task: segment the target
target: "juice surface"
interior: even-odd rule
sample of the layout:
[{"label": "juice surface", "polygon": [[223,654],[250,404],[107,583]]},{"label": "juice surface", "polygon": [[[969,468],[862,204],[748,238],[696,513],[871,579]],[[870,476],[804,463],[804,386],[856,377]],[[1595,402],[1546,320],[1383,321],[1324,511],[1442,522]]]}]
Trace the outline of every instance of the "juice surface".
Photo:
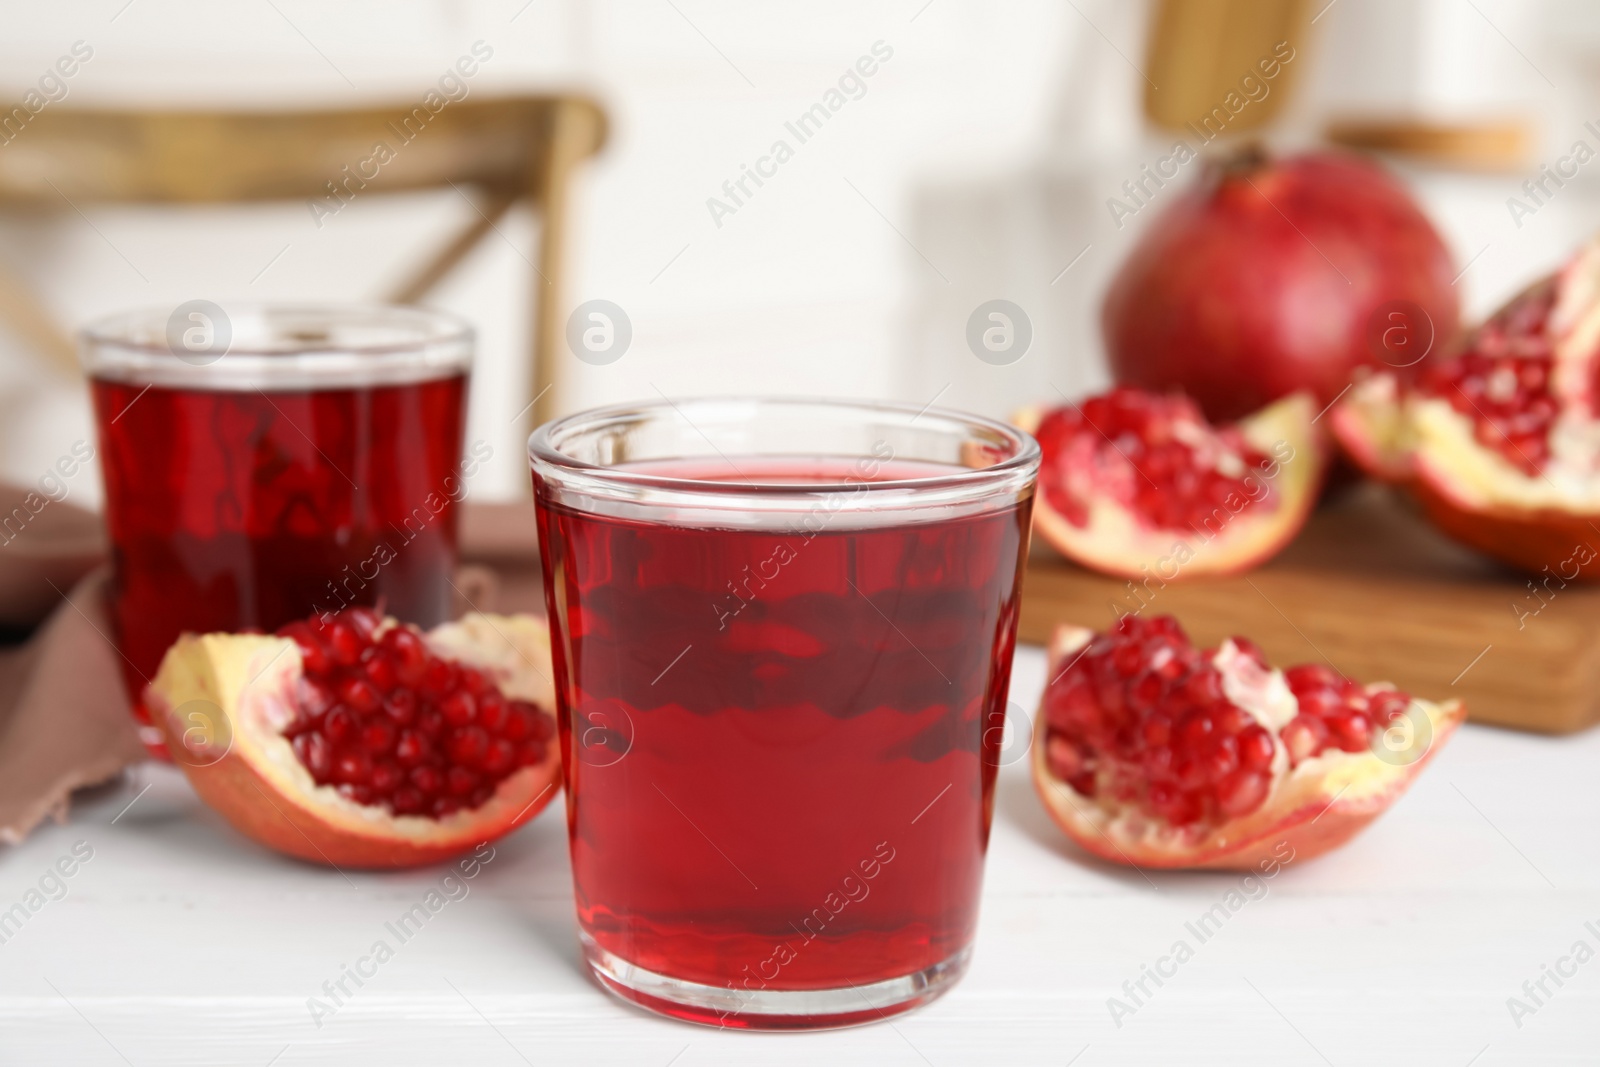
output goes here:
[{"label": "juice surface", "polygon": [[[979,515],[914,525],[845,528],[860,519],[798,513],[787,530],[695,528],[577,513],[541,499],[540,515],[568,784],[569,827],[580,924],[600,946],[632,963],[676,978],[744,990],[839,988],[906,975],[944,961],[967,946],[973,934],[1013,648],[1020,563],[1032,501]],[[850,460],[772,461],[734,456],[723,462],[640,466],[650,473],[735,482],[842,482],[861,473]],[[870,481],[960,470],[894,463],[878,466]]]}]

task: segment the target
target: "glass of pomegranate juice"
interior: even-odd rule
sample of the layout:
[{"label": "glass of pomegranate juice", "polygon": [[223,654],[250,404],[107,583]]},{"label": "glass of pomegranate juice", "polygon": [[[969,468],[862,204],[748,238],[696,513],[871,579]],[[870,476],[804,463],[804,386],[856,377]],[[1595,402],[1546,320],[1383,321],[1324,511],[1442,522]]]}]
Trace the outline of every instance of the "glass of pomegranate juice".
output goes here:
[{"label": "glass of pomegranate juice", "polygon": [[80,341],[98,426],[113,574],[109,603],[115,643],[147,744],[165,754],[140,699],[168,647],[184,632],[271,630],[294,620],[355,605],[380,605],[388,613],[426,627],[445,620],[451,601],[458,504],[478,457],[462,460],[466,384],[473,346],[472,328],[451,316],[400,307],[229,307],[196,300],[173,311],[132,312],[101,320],[85,330]]},{"label": "glass of pomegranate juice", "polygon": [[712,1025],[767,1029],[817,1028],[872,1021],[930,1000],[960,978],[971,951],[1003,724],[1039,450],[1027,434],[987,419],[890,403],[710,399],[607,408],[546,424],[529,441],[549,609],[579,932],[589,966],[609,990],[657,1012]]}]

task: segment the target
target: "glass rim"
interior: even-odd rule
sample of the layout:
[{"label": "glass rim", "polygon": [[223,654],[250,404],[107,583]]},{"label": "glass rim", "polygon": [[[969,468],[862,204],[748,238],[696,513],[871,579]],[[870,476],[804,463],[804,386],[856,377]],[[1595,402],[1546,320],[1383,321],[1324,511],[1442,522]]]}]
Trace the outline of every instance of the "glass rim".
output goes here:
[{"label": "glass rim", "polygon": [[[377,302],[243,301],[223,307],[208,301],[193,301],[170,308],[147,306],[120,311],[91,320],[78,330],[79,361],[87,377],[206,389],[265,387],[281,389],[301,383],[307,388],[399,384],[446,377],[469,370],[477,333],[469,321],[454,313],[431,308]],[[172,338],[180,312],[191,305],[210,307],[224,316],[229,334],[224,342],[181,351]],[[296,322],[318,326],[318,332],[275,332],[274,325],[291,328]],[[235,325],[248,326],[235,338]]]},{"label": "glass rim", "polygon": [[[984,491],[1038,467],[1041,449],[1031,434],[1006,422],[956,409],[898,401],[807,396],[766,396],[740,395],[648,400],[592,408],[552,420],[533,430],[526,449],[534,470],[596,480],[614,487],[665,491],[712,500],[729,496],[757,496],[765,498],[804,498],[832,493],[875,494],[951,490]],[[908,417],[906,427],[921,419],[941,420],[949,427],[979,429],[1011,443],[1013,454],[994,464],[908,478],[866,481],[809,482],[748,480],[715,480],[667,476],[594,463],[573,458],[560,450],[559,442],[564,438],[657,413],[673,413],[695,425],[683,409],[707,406],[738,407],[784,406],[822,410],[857,411],[866,416]]]}]

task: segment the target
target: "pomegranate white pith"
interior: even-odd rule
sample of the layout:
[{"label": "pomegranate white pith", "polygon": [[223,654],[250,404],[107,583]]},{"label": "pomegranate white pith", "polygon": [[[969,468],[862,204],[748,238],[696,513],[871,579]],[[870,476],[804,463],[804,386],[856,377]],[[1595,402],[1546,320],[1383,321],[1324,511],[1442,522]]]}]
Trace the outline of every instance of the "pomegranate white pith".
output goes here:
[{"label": "pomegranate white pith", "polygon": [[[1071,560],[1104,573],[1138,579],[1237,573],[1270,559],[1300,531],[1315,502],[1324,464],[1324,448],[1312,420],[1316,414],[1310,394],[1293,394],[1231,427],[1211,427],[1189,400],[1122,389],[1055,412],[1028,408],[1012,421],[1039,437],[1044,454],[1035,506],[1035,525],[1042,538]],[[1074,428],[1064,435],[1051,423],[1065,412],[1074,415]],[[1117,409],[1145,412],[1142,419],[1118,420]],[[1113,414],[1096,416],[1092,405],[1110,403]]]},{"label": "pomegranate white pith", "polygon": [[[477,804],[466,794],[440,814],[400,814],[347,783],[318,782],[286,732],[305,725],[306,668],[300,645],[291,637],[241,634],[185,635],[169,650],[150,689],[151,704],[177,758],[198,793],[242,832],[275,848],[308,860],[352,867],[401,867],[433,862],[500,835],[531,819],[553,797],[560,782],[559,754],[554,743],[548,633],[542,620],[529,617],[471,615],[422,636],[431,654],[477,670],[505,698],[538,706],[538,735],[551,739],[537,760],[496,776]],[[380,639],[396,625],[387,619],[369,633]]]},{"label": "pomegranate white pith", "polygon": [[[1265,666],[1254,648],[1240,638],[1206,654],[1192,649],[1171,620],[1134,621],[1104,636],[1076,627],[1060,627],[1050,645],[1050,686],[1038,712],[1033,750],[1034,783],[1054,819],[1079,846],[1109,861],[1152,867],[1249,868],[1290,846],[1299,861],[1340,845],[1394,802],[1465,715],[1458,701],[1439,706],[1402,696],[1386,686],[1355,686],[1322,667],[1295,668],[1296,696],[1285,673]],[[1076,677],[1075,695],[1097,693],[1090,704],[1061,700]],[[1386,726],[1381,736],[1357,708]],[[1184,662],[1181,671],[1162,643]],[[1150,678],[1165,674],[1164,685],[1151,685]],[[1182,692],[1200,691],[1191,701]]]}]

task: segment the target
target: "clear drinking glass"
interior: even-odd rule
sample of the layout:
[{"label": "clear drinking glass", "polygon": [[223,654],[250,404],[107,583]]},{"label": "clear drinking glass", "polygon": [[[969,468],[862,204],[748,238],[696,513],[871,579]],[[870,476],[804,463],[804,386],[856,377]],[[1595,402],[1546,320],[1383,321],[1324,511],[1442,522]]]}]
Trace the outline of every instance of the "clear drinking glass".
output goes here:
[{"label": "clear drinking glass", "polygon": [[[407,621],[430,627],[448,616],[456,548],[457,503],[466,489],[462,454],[467,380],[473,348],[472,328],[452,315],[386,306],[228,307],[197,300],[173,310],[134,311],[95,322],[81,334],[81,351],[95,406],[113,569],[110,612],[128,690],[144,723],[141,695],[166,650],[182,632],[273,630],[290,621],[355,605],[375,605]],[[160,736],[151,728],[145,740],[160,751]]]},{"label": "clear drinking glass", "polygon": [[709,1024],[769,1029],[826,1027],[873,1020],[930,1000],[961,976],[969,960],[990,821],[1039,449],[1030,436],[1000,423],[954,412],[887,403],[708,398],[617,407],[571,416],[540,428],[529,441],[552,633],[579,931],[590,968],[609,989],[654,1011]]}]

